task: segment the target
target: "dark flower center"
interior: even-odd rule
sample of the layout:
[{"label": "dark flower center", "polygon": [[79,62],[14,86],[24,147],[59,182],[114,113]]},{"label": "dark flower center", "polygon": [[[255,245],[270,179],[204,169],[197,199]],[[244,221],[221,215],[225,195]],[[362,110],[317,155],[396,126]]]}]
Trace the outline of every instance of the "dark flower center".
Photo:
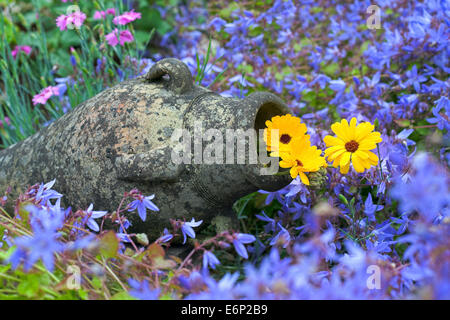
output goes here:
[{"label": "dark flower center", "polygon": [[291,140],[291,136],[287,134],[282,134],[280,138],[280,142],[284,144],[288,144]]},{"label": "dark flower center", "polygon": [[296,160],[297,166],[301,166],[302,168],[303,164],[300,160]]},{"label": "dark flower center", "polygon": [[359,146],[359,145],[356,141],[352,140],[352,141],[346,143],[345,146],[345,147],[348,152],[352,152],[352,153],[356,151],[357,151],[357,150]]}]

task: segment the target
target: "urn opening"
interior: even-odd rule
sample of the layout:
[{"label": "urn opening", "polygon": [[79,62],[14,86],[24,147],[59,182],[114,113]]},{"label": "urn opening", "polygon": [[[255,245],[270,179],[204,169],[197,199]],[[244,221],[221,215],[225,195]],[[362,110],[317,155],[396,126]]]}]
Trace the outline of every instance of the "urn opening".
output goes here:
[{"label": "urn opening", "polygon": [[262,104],[257,113],[255,118],[255,122],[254,126],[255,130],[262,130],[267,127],[266,126],[265,122],[275,116],[280,115],[284,115],[290,112],[285,108],[285,107],[273,102],[267,102],[263,104]]},{"label": "urn opening", "polygon": [[[258,144],[259,146],[262,142],[265,146],[265,141],[260,141],[261,136],[259,133],[266,128],[266,121],[272,119],[272,117],[284,115],[290,113],[290,110],[284,105],[280,105],[279,103],[271,101],[267,101],[262,104],[259,108],[257,112],[255,117],[254,128],[257,134],[258,140]],[[258,147],[258,156],[260,151]]]},{"label": "urn opening", "polygon": [[[259,158],[261,151],[266,149],[266,145],[262,138],[262,134],[258,134],[266,128],[266,121],[271,119],[275,116],[280,116],[290,114],[291,110],[280,100],[272,95],[265,94],[256,113],[254,123],[254,128],[257,133],[258,142],[257,153]],[[276,175],[262,175],[261,171],[262,167],[266,167],[268,166],[260,163],[255,167],[253,169],[249,181],[260,189],[271,191],[276,191],[289,184],[290,178],[288,174]],[[288,169],[277,166],[277,171],[280,173],[290,170]],[[261,143],[264,144],[264,148],[260,150]],[[267,152],[266,156],[269,156],[270,151],[264,151]],[[250,172],[245,172],[248,177]],[[278,162],[279,158],[273,160]],[[269,166],[273,165],[272,161]]]}]

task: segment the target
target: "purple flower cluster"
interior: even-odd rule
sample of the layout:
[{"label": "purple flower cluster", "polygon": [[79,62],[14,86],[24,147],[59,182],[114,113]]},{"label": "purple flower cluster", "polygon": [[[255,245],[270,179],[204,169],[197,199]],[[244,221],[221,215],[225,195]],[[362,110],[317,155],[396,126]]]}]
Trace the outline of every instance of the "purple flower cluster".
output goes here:
[{"label": "purple flower cluster", "polygon": [[[439,115],[445,107],[445,94],[448,90],[448,61],[450,56],[448,30],[447,1],[429,1],[413,6],[408,6],[399,1],[379,3],[382,33],[362,27],[366,25],[368,17],[366,9],[371,5],[369,1],[355,1],[349,4],[332,4],[323,0],[313,4],[307,1],[288,1],[276,0],[270,8],[264,8],[258,15],[254,10],[236,9],[229,15],[211,17],[205,23],[205,9],[198,7],[191,9],[182,6],[176,13],[177,29],[165,35],[161,44],[172,48],[172,52],[190,66],[193,72],[198,72],[195,58],[205,59],[208,41],[198,29],[211,29],[213,53],[211,58],[212,64],[206,71],[202,84],[210,85],[218,74],[225,70],[229,75],[219,88],[225,95],[242,96],[259,87],[282,95],[294,110],[300,110],[310,121],[325,120],[333,108],[342,117],[356,116],[360,120],[379,119],[381,126],[391,127],[396,120],[417,118],[422,119],[424,98],[418,99],[419,95],[426,96],[437,103],[430,123],[439,123],[441,129],[448,121],[448,117]],[[310,104],[313,97],[324,105],[330,104],[335,107],[321,110]],[[359,57],[352,70],[346,67],[353,57]],[[168,16],[172,8],[160,8],[162,16]],[[181,35],[181,39],[171,43],[174,34]],[[419,60],[428,61],[419,67],[414,62]],[[333,15],[323,9],[333,6]],[[394,96],[387,94],[392,89],[398,93]],[[216,0],[216,6],[220,8],[223,4]],[[185,27],[196,25],[195,31]],[[329,88],[335,93],[330,95]]]},{"label": "purple flower cluster", "polygon": [[[224,10],[205,20],[207,13],[201,6],[182,7],[176,12],[177,28],[163,37],[162,44],[171,48],[174,55],[186,62],[194,74],[199,71],[196,61],[205,59],[208,41],[198,29],[210,30],[212,52],[202,85],[211,85],[224,95],[241,97],[255,90],[268,90],[279,94],[307,124],[311,140],[320,147],[332,119],[356,117],[360,121],[375,122],[384,140],[377,149],[380,165],[363,174],[351,173],[344,176],[333,168],[316,177],[316,187],[308,188],[295,178],[289,186],[276,192],[259,191],[264,203],[262,210],[254,215],[264,230],[258,237],[258,249],[252,248],[252,255],[257,256],[266,250],[272,252],[258,267],[249,263],[243,283],[236,283],[234,275],[228,275],[219,281],[204,279],[203,291],[192,294],[189,298],[215,298],[223,286],[232,291],[231,298],[397,298],[417,294],[418,277],[413,277],[412,265],[431,264],[423,285],[435,286],[434,298],[448,297],[448,279],[440,285],[432,280],[446,277],[441,265],[429,261],[431,247],[440,248],[442,243],[430,242],[421,261],[412,263],[416,256],[400,249],[418,239],[417,244],[435,226],[447,240],[449,200],[448,149],[450,105],[448,95],[450,84],[448,80],[450,50],[448,25],[450,3],[446,1],[428,1],[411,6],[400,1],[378,2],[381,25],[377,31],[367,27],[369,1],[356,1],[346,4],[336,4],[324,1],[280,1],[265,7],[240,5],[226,11],[222,1],[214,1],[215,6]],[[438,163],[428,155],[415,153],[425,147],[418,141],[435,130],[433,138],[442,163]],[[380,290],[369,290],[366,285],[370,265],[377,265],[384,275]],[[163,16],[171,15],[172,7],[159,8]],[[248,258],[248,253],[235,244],[238,254]],[[208,265],[210,256],[205,252],[203,265]],[[335,265],[332,269],[323,269],[324,262]],[[279,259],[281,253],[288,254],[289,258]],[[214,82],[223,71],[225,76]],[[173,42],[175,34],[182,36]]]}]

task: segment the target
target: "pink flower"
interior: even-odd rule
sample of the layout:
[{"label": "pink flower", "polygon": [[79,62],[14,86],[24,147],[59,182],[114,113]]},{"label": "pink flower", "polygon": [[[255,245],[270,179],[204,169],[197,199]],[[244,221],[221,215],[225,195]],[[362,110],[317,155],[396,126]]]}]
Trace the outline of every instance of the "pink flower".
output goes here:
[{"label": "pink flower", "polygon": [[11,51],[11,53],[14,59],[15,59],[17,55],[20,51],[25,52],[26,55],[30,55],[32,48],[29,46],[22,46],[18,45],[20,46],[15,46],[14,50]]},{"label": "pink flower", "polygon": [[41,92],[33,97],[33,105],[40,104],[45,104],[49,98],[50,98],[55,95],[56,96],[60,95],[59,94],[59,91],[57,86],[49,86],[45,88],[41,91]]},{"label": "pink flower", "polygon": [[69,22],[73,22],[74,25],[79,28],[82,25],[86,18],[86,14],[80,11],[79,11],[72,13],[70,16],[71,19],[72,17],[72,21]]},{"label": "pink flower", "polygon": [[99,20],[106,17],[106,13],[103,11],[95,11],[93,18],[95,20]]},{"label": "pink flower", "polygon": [[73,25],[77,28],[81,27],[81,26],[84,22],[86,18],[86,14],[80,11],[77,11],[69,15],[63,15],[59,16],[56,20],[56,24],[60,29],[62,31],[66,30],[69,25],[69,29],[73,29]]},{"label": "pink flower", "polygon": [[112,32],[106,35],[105,37],[109,45],[114,46],[115,46],[119,43],[122,47],[126,42],[131,42],[135,39],[134,38],[132,34],[129,30],[124,30],[119,33],[121,34],[118,34],[118,30],[116,27]]},{"label": "pink flower", "polygon": [[134,12],[134,9],[129,12],[126,12],[121,15],[118,16],[113,19],[113,23],[117,25],[125,25],[128,23],[141,18],[141,13]]},{"label": "pink flower", "polygon": [[[7,126],[10,126],[11,124],[10,119],[8,117],[4,117],[4,121]],[[0,128],[3,128],[4,126],[4,124],[2,120],[0,120]]]},{"label": "pink flower", "polygon": [[120,45],[122,46],[125,44],[123,43],[131,42],[135,39],[134,38],[132,34],[129,30],[124,30],[120,32],[120,37],[119,42],[120,40]]},{"label": "pink flower", "polygon": [[62,15],[56,19],[56,23],[57,27],[59,27],[61,31],[65,30],[67,25],[68,16]]},{"label": "pink flower", "polygon": [[114,46],[116,46],[118,43],[118,38],[117,36],[118,30],[117,27],[114,31],[106,35],[105,37],[109,45]]},{"label": "pink flower", "polygon": [[107,14],[114,15],[115,15],[115,8],[110,8],[105,11],[96,11],[94,14],[93,19],[98,20],[103,19],[105,18]]}]

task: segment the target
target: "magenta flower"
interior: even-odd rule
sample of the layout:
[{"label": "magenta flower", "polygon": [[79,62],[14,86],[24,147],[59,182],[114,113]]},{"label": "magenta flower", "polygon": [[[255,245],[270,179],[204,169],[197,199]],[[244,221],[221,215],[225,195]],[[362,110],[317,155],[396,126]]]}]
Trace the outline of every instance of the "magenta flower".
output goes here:
[{"label": "magenta flower", "polygon": [[69,15],[63,15],[59,16],[56,20],[56,25],[61,29],[59,30],[63,31],[67,29],[79,28],[84,22],[86,18],[86,14],[80,11],[75,11],[77,12],[72,13]]},{"label": "magenta flower", "polygon": [[113,23],[117,25],[125,25],[137,19],[140,19],[141,17],[141,13],[135,12],[134,13],[134,9],[129,12],[126,12],[121,15],[118,16],[113,19]]},{"label": "magenta flower", "polygon": [[20,46],[15,46],[14,50],[11,51],[11,54],[13,57],[15,59],[17,55],[20,51],[25,52],[25,54],[30,55],[32,48],[29,46],[24,46],[18,45]]},{"label": "magenta flower", "polygon": [[59,91],[57,86],[49,86],[45,88],[41,91],[41,92],[33,97],[33,105],[41,104],[45,104],[49,98],[50,98],[53,96],[57,96],[59,95]]},{"label": "magenta flower", "polygon": [[118,37],[117,32],[118,34],[118,30],[117,27],[114,31],[106,35],[105,37],[109,45],[114,46],[116,46],[117,45],[119,40]]},{"label": "magenta flower", "polygon": [[8,117],[4,117],[4,120],[0,120],[0,128],[3,128],[4,127],[4,123],[8,126],[12,125],[11,124],[10,119]]},{"label": "magenta flower", "polygon": [[59,27],[61,31],[65,30],[66,29],[68,16],[62,15],[56,19],[56,23],[57,27]]},{"label": "magenta flower", "polygon": [[106,16],[107,14],[114,15],[116,14],[115,8],[110,8],[105,11],[96,11],[94,14],[93,19],[98,20],[106,18]]},{"label": "magenta flower", "polygon": [[132,34],[129,30],[124,30],[120,32],[120,37],[119,41],[122,46],[127,42],[131,42],[135,39],[134,38]]},{"label": "magenta flower", "polygon": [[134,38],[132,34],[129,30],[122,30],[119,35],[117,27],[115,30],[105,36],[106,39],[109,45],[114,46],[115,46],[119,43],[122,47],[126,42],[131,42],[135,39]]},{"label": "magenta flower", "polygon": [[105,11],[95,11],[93,18],[94,20],[98,20],[102,19],[106,17],[106,15]]}]

